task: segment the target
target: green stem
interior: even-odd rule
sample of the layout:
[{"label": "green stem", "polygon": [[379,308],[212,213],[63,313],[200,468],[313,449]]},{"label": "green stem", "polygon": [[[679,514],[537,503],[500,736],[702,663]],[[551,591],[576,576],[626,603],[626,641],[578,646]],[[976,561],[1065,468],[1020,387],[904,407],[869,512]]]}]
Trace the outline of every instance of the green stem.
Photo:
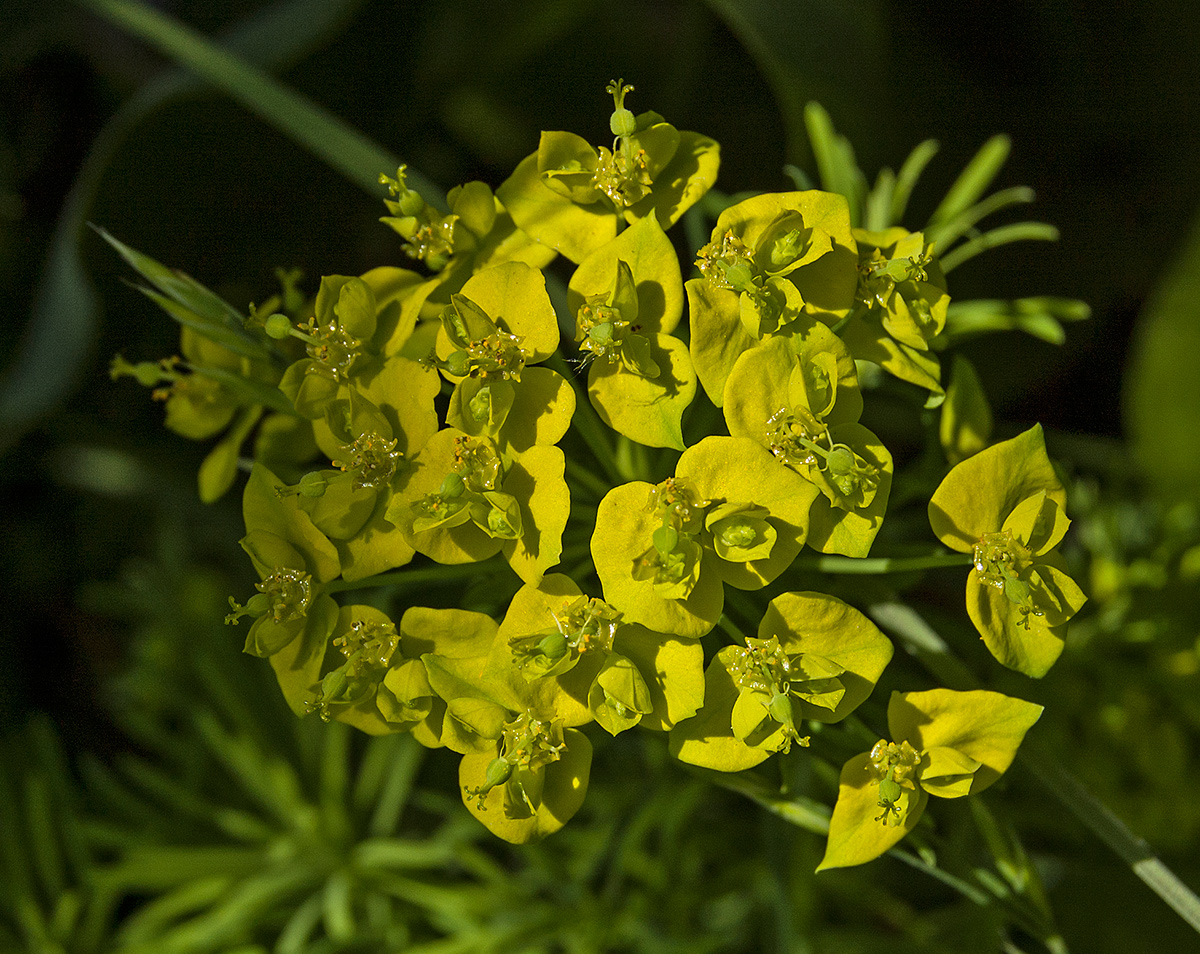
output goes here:
[{"label": "green stem", "polygon": [[909,572],[931,569],[972,565],[973,557],[969,554],[945,553],[919,557],[899,557],[857,558],[834,555],[800,554],[792,566],[803,570],[842,574],[879,574]]},{"label": "green stem", "polygon": [[721,614],[717,621],[717,626],[722,630],[736,643],[743,646],[746,646],[746,636],[742,629],[725,614]]},{"label": "green stem", "polygon": [[[1138,877],[1195,930],[1200,934],[1200,898],[1157,857],[1147,843],[1136,835],[1073,776],[1040,750],[1036,744],[1026,739],[1017,755],[1017,761],[1026,768],[1082,823],[1124,861]],[[879,604],[870,608],[870,615],[885,628],[895,633],[916,650],[915,656],[934,675],[949,687],[964,690],[978,689],[978,680],[953,656],[940,636],[904,604]]]},{"label": "green stem", "polygon": [[686,770],[695,776],[750,799],[772,813],[800,828],[821,836],[828,835],[830,811],[828,807],[807,798],[792,798],[780,795],[776,787],[752,771],[726,773],[681,763]]},{"label": "green stem", "polygon": [[603,498],[612,487],[589,470],[571,458],[566,458],[566,475],[570,482],[576,483],[584,490],[591,494],[597,501]]},{"label": "green stem", "polygon": [[1018,754],[1021,763],[1088,828],[1128,865],[1137,876],[1198,933],[1200,933],[1200,898],[1156,856],[1149,845],[1130,831],[1120,819],[1052,758],[1043,754],[1037,746],[1026,743]]},{"label": "green stem", "polygon": [[858,301],[850,311],[831,328],[834,334],[838,334],[853,320],[866,314],[869,309],[869,304],[864,301]]},{"label": "green stem", "polygon": [[617,462],[613,446],[610,441],[605,426],[592,406],[586,393],[577,383],[573,372],[561,355],[556,353],[543,362],[564,377],[576,392],[576,409],[572,419],[572,425],[580,435],[588,446],[613,486],[620,484],[625,482]]},{"label": "green stem", "polygon": [[[779,795],[774,786],[753,772],[725,773],[684,764],[690,773],[752,800],[771,813],[798,827],[820,836],[828,835],[830,810],[822,804],[807,798],[795,798]],[[942,882],[978,905],[987,904],[989,900],[986,894],[973,885],[943,870],[900,848],[891,848],[888,854]]]},{"label": "green stem", "polygon": [[337,579],[327,585],[323,590],[330,594],[344,591],[384,586],[414,587],[466,579],[491,572],[507,565],[500,557],[494,557],[480,562],[451,565],[441,565],[419,569],[402,568],[354,580]]}]

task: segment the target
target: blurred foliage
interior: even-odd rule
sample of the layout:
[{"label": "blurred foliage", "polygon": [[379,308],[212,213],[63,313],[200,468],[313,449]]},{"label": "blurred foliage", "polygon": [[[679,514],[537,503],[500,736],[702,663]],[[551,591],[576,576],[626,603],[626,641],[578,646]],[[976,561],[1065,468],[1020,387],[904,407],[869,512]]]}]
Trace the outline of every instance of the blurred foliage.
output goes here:
[{"label": "blurred foliage", "polygon": [[1200,353],[1200,219],[1196,220],[1180,254],[1140,315],[1135,351],[1131,356],[1125,383],[1124,396],[1132,449],[1151,491],[1170,499],[1200,500],[1200,450],[1190,437],[1200,416],[1200,376],[1196,372],[1196,360]]},{"label": "blurred foliage", "polygon": [[[7,505],[0,571],[9,598],[0,631],[0,720],[9,735],[0,779],[0,945],[3,949],[217,951],[466,950],[989,951],[1009,921],[992,899],[981,905],[891,859],[877,870],[812,876],[820,840],[666,765],[627,740],[596,755],[639,765],[652,793],[597,781],[577,825],[545,845],[520,851],[481,844],[462,807],[408,790],[415,754],[291,719],[265,673],[217,625],[223,594],[247,588],[223,567],[239,528],[235,501],[202,509],[193,488],[201,451],[160,431],[160,413],[131,388],[110,387],[103,370],[111,353],[170,354],[176,333],[138,295],[114,288],[119,266],[82,224],[94,220],[157,258],[178,263],[237,304],[267,296],[276,265],[351,274],[399,257],[399,239],[377,225],[378,197],[367,196],[237,105],[174,72],[139,44],[69,5],[0,0],[0,284],[7,291],[2,379],[10,400],[41,412],[3,433],[0,479]],[[950,178],[999,129],[1017,145],[996,186],[1028,181],[1064,239],[1046,252],[1013,247],[967,263],[953,275],[956,298],[993,290],[1013,299],[1053,290],[1091,303],[1093,321],[1069,327],[1061,350],[1020,334],[966,346],[999,422],[1041,418],[1061,430],[1118,438],[1119,379],[1135,314],[1186,235],[1200,196],[1192,155],[1200,141],[1200,99],[1190,94],[1200,61],[1182,0],[982,6],[864,0],[852,3],[549,0],[484,6],[459,0],[405,4],[177,0],[159,5],[234,49],[446,186],[475,176],[499,182],[538,134],[595,113],[595,93],[614,74],[633,78],[680,127],[702,131],[723,143],[722,190],[785,187],[784,162],[809,168],[802,105],[819,98],[870,176],[930,135],[942,143],[911,203],[923,222]],[[1051,453],[1074,465],[1072,559],[1093,593],[1053,679],[1054,706],[1040,730],[1060,761],[1196,881],[1197,611],[1197,511],[1155,496],[1157,486],[1195,487],[1194,428],[1195,238],[1147,312],[1126,394],[1144,484],[1113,465],[1121,446],[1049,436]],[[1008,806],[1076,950],[1182,950],[1195,940],[1055,808],[1031,797]],[[996,864],[973,855],[981,822],[962,807],[942,833],[967,870]],[[32,366],[15,362],[48,307],[64,317]],[[89,280],[121,309],[88,322]],[[451,772],[434,754],[420,772]],[[1029,942],[1017,926],[1009,951]]]}]

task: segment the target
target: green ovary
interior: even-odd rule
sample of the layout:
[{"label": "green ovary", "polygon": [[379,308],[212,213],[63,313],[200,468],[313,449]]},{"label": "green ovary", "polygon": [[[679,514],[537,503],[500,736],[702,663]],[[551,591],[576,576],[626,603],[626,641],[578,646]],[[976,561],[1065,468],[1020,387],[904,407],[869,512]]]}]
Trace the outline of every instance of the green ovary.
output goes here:
[{"label": "green ovary", "polygon": [[387,440],[375,433],[369,433],[356,438],[351,444],[343,446],[344,460],[333,460],[333,465],[343,471],[354,475],[354,489],[380,489],[390,483],[405,455],[396,449],[398,443],[396,439]]},{"label": "green ovary", "polygon": [[306,572],[289,568],[280,568],[256,585],[257,589],[266,596],[269,602],[269,612],[276,624],[303,618],[306,614],[312,598],[311,576]]},{"label": "green ovary", "polygon": [[900,808],[897,804],[905,788],[912,789],[916,787],[915,773],[921,757],[908,741],[899,744],[881,739],[872,747],[868,769],[879,788],[878,806],[883,810],[875,820],[887,825],[899,825],[902,821]]}]

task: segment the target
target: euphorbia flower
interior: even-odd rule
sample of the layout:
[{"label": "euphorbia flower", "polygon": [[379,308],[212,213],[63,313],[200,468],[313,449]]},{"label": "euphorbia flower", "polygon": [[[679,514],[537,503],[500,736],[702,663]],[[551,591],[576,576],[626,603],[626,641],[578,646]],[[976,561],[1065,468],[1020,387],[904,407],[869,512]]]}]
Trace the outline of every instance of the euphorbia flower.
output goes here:
[{"label": "euphorbia flower", "polygon": [[1004,665],[1036,678],[1046,674],[1064,647],[1066,622],[1086,603],[1086,597],[1066,571],[1062,560],[1053,550],[1071,524],[1064,512],[1066,493],[1048,457],[1040,424],[1017,437],[994,445],[955,465],[933,494],[928,509],[932,529],[946,546],[974,557],[967,585],[967,610],[990,652]]},{"label": "euphorbia flower", "polygon": [[624,106],[624,98],[634,88],[618,80],[608,85],[615,106],[609,124],[614,137],[612,148],[592,146],[586,139],[569,132],[543,132],[537,152],[525,158],[496,192],[518,227],[530,236],[576,262],[616,237],[620,228],[653,214],[666,229],[706,193],[715,181],[719,162],[719,147],[713,139],[690,132],[680,132],[654,111],[635,115]]},{"label": "euphorbia flower", "polygon": [[1039,718],[1043,707],[990,691],[955,692],[944,688],[925,692],[905,693],[893,692],[888,707],[888,726],[892,741],[881,739],[871,750],[847,761],[841,772],[838,798],[831,817],[826,853],[817,870],[861,864],[882,855],[911,831],[923,814],[929,795],[952,798],[980,792],[995,782],[1009,767],[1025,734]]}]

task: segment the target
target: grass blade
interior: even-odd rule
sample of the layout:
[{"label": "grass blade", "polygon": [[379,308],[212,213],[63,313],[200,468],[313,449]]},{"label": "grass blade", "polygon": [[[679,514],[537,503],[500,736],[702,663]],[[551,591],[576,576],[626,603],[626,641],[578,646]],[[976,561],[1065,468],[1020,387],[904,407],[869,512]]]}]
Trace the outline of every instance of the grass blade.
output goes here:
[{"label": "grass blade", "polygon": [[[379,174],[393,172],[400,164],[399,160],[330,112],[182,24],[148,6],[131,0],[78,0],[85,7],[148,42],[164,54],[204,78],[376,198],[380,195]],[[407,171],[409,186],[421,192],[428,203],[443,206],[445,201],[437,189],[414,170]]]},{"label": "grass blade", "polygon": [[885,168],[878,174],[875,185],[868,195],[866,201],[864,228],[876,231],[885,229],[893,223],[890,217],[894,201],[896,182],[895,173],[889,168]]},{"label": "grass blade", "polygon": [[[195,77],[183,71],[175,71],[147,85],[124,104],[97,135],[64,202],[49,245],[49,253],[35,293],[31,317],[14,360],[0,380],[0,454],[9,448],[34,424],[71,393],[94,338],[97,316],[97,300],[79,253],[79,244],[100,180],[120,147],[145,118],[165,103],[194,90],[199,84]],[[239,25],[221,44],[227,49],[268,68],[281,68],[299,60],[342,23],[363,0],[289,0],[270,7]]]}]

